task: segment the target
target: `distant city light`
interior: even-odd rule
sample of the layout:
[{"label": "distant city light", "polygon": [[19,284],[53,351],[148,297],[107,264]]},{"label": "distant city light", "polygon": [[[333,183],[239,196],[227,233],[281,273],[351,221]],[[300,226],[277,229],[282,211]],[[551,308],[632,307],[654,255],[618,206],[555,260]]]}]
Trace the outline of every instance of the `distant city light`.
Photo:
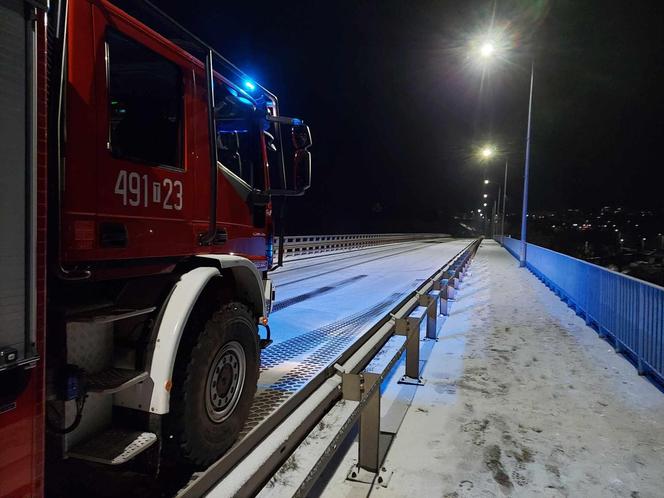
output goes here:
[{"label": "distant city light", "polygon": [[480,213],[481,213],[481,209],[478,209],[477,212]]},{"label": "distant city light", "polygon": [[486,201],[484,204],[483,202],[483,206],[486,207],[487,205]]},{"label": "distant city light", "polygon": [[248,80],[247,79],[244,83],[244,85],[247,89],[251,91],[255,90],[256,86],[255,85],[252,81]]}]

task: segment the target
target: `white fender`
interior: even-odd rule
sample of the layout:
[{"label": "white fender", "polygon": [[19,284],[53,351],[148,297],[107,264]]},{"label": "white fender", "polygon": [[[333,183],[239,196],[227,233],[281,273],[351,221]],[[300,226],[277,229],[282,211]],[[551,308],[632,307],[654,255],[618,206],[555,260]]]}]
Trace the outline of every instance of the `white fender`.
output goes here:
[{"label": "white fender", "polygon": [[149,369],[150,377],[153,382],[152,393],[150,400],[150,413],[164,414],[169,412],[171,380],[179,343],[190,314],[204,288],[211,279],[220,275],[219,269],[212,267],[198,267],[181,276],[169,298],[160,323]]},{"label": "white fender", "polygon": [[143,389],[152,387],[150,402],[150,412],[157,414],[169,413],[170,389],[172,385],[172,374],[181,337],[191,312],[203,290],[211,279],[220,275],[222,270],[231,269],[240,290],[245,293],[257,313],[263,312],[262,316],[268,316],[264,296],[262,278],[255,265],[249,259],[232,255],[203,255],[198,257],[214,260],[215,267],[204,266],[196,268],[181,276],[169,298],[160,321],[149,371],[152,386],[143,385]]}]

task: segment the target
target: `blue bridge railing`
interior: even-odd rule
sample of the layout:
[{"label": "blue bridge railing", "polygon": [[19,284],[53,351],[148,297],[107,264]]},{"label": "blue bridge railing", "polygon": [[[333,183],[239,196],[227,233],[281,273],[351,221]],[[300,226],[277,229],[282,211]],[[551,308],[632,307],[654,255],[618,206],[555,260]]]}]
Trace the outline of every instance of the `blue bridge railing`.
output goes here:
[{"label": "blue bridge railing", "polygon": [[[527,267],[553,291],[581,316],[585,318],[586,323],[611,342],[617,351],[625,354],[634,362],[639,374],[648,374],[664,386],[664,288],[530,243],[527,246]],[[504,237],[504,246],[514,257],[519,258],[521,240]]]}]

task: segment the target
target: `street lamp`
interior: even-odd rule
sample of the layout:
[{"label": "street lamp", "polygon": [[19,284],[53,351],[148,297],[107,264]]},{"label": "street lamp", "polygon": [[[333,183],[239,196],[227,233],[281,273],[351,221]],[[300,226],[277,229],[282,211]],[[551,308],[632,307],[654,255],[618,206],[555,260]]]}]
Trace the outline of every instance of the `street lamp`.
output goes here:
[{"label": "street lamp", "polygon": [[[501,238],[501,245],[504,234],[504,224],[506,200],[507,178],[507,172],[508,162],[506,158],[505,165],[504,186],[502,190],[502,215]],[[479,156],[480,160],[487,161],[496,155],[498,150],[494,145],[487,144],[479,150]],[[498,214],[500,217],[500,206],[501,190],[499,186],[497,201]],[[488,194],[484,193],[482,198],[486,199],[488,198]],[[489,184],[489,180],[485,178],[484,183],[485,185]]]},{"label": "street lamp", "polygon": [[487,41],[482,44],[480,48],[480,55],[485,58],[488,58],[492,56],[495,52],[495,47],[492,43]]},{"label": "street lamp", "polygon": [[[528,117],[526,135],[526,145],[524,175],[524,183],[522,209],[520,267],[526,267],[527,235],[527,220],[528,198],[529,174],[530,143],[531,133],[531,122],[533,94],[534,72],[534,62],[531,62],[530,86],[529,95]],[[495,43],[486,38],[479,46],[479,55],[483,62],[487,63],[496,57]]]},{"label": "street lamp", "polygon": [[495,152],[495,148],[494,147],[490,145],[486,145],[480,150],[480,154],[481,158],[485,160],[489,159],[493,156]]}]

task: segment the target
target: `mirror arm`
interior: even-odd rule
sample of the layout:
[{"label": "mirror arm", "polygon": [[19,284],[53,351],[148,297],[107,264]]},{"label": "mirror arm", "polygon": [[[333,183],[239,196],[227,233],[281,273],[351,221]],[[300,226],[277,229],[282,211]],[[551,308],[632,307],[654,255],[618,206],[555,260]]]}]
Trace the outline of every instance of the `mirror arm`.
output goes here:
[{"label": "mirror arm", "polygon": [[305,124],[302,120],[298,118],[293,118],[282,116],[275,116],[267,115],[266,118],[267,121],[272,122],[289,125],[295,126],[299,126]]},{"label": "mirror arm", "polygon": [[254,189],[249,193],[248,199],[251,204],[255,206],[265,206],[269,203],[270,199],[270,191],[266,191]]},{"label": "mirror arm", "polygon": [[279,189],[271,189],[266,191],[266,193],[272,196],[279,197],[294,197],[303,196],[305,192],[304,190]]}]

